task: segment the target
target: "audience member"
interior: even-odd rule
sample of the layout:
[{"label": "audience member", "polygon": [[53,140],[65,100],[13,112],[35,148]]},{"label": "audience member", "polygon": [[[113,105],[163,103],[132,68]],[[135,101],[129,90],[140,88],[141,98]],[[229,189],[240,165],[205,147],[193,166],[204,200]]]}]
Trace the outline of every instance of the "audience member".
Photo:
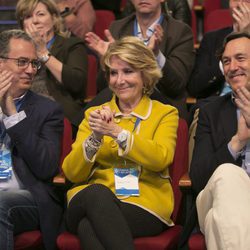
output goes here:
[{"label": "audience member", "polygon": [[82,40],[76,37],[72,38],[63,37],[61,33],[61,19],[56,4],[51,0],[19,0],[16,9],[17,18],[22,29],[23,29],[32,37],[36,44],[38,57],[43,62],[43,66],[38,75],[38,79],[34,81],[33,89],[34,91],[44,95],[49,96],[62,105],[65,115],[71,122],[74,127],[77,128],[80,122],[78,119],[79,113],[82,113],[83,103],[85,97],[87,81],[87,55],[84,43]]},{"label": "audience member", "polygon": [[60,14],[62,18],[63,16],[65,26],[73,35],[77,36],[83,40],[85,39],[85,34],[88,32],[92,31],[95,23],[95,12],[93,8],[90,0],[55,0],[60,11]]},{"label": "audience member", "polygon": [[76,184],[68,193],[67,225],[70,231],[78,235],[83,249],[134,249],[132,237],[139,237],[155,235],[160,233],[168,227],[174,225],[170,217],[173,210],[173,193],[169,177],[168,167],[173,160],[177,135],[178,113],[174,107],[151,100],[148,96],[153,90],[154,86],[162,74],[157,64],[152,50],[147,47],[137,37],[129,36],[116,41],[110,45],[103,59],[103,64],[110,87],[114,94],[112,100],[100,106],[90,108],[86,113],[86,117],[80,125],[76,140],[73,145],[71,153],[67,156],[63,164],[63,169],[66,176],[70,181]]},{"label": "audience member", "polygon": [[225,78],[219,67],[219,59],[217,58],[216,53],[221,46],[222,46],[223,40],[226,36],[233,31],[242,31],[250,22],[250,2],[247,0],[229,0],[230,9],[232,14],[233,20],[233,27],[229,27],[210,32],[204,35],[200,47],[197,52],[195,64],[193,72],[190,81],[188,85],[188,90],[191,96],[198,98],[204,98],[213,95],[222,95],[231,90],[228,85],[225,81]]},{"label": "audience member", "polygon": [[250,203],[250,182],[249,178],[250,170],[249,154],[250,136],[250,37],[250,33],[234,32],[226,37],[221,58],[226,81],[231,85],[232,92],[200,108],[198,123],[195,140],[195,145],[190,173],[193,188],[198,195],[196,202],[200,229],[205,236],[207,249],[211,250],[235,249],[244,250],[249,248],[250,240],[247,236],[250,229],[250,219],[249,215]]},{"label": "audience member", "polygon": [[[164,2],[162,2],[162,9],[176,19],[184,22],[188,24],[189,25],[191,25],[191,13],[187,0],[168,0]],[[123,17],[127,16],[134,12],[135,10],[134,6],[130,0],[128,0],[125,7],[124,11],[122,13]]]},{"label": "audience member", "polygon": [[27,231],[37,230],[41,230],[45,249],[50,250],[55,250],[55,241],[61,220],[62,208],[61,210],[60,202],[52,188],[52,179],[58,173],[60,154],[61,140],[63,128],[63,113],[59,105],[47,98],[38,95],[29,90],[35,75],[40,68],[41,64],[37,57],[35,45],[30,37],[23,30],[11,30],[0,33],[0,105],[1,109],[0,116],[0,221],[0,250],[10,250],[14,249],[14,235]]},{"label": "audience member", "polygon": [[[185,24],[176,20],[170,16],[161,12],[161,0],[152,0],[142,3],[138,0],[133,0],[133,2],[136,12],[125,18],[113,22],[110,27],[110,31],[106,29],[105,33],[108,39],[108,42],[103,41],[95,34],[91,32],[86,34],[86,41],[89,47],[95,51],[100,55],[103,55],[111,42],[124,36],[133,35],[139,37],[148,47],[152,49],[163,72],[163,76],[157,85],[157,89],[168,98],[178,109],[181,116],[187,118],[187,113],[185,100],[186,98],[186,85],[193,67],[194,59],[193,38],[191,29]],[[107,86],[103,78],[97,82],[99,91]]]}]

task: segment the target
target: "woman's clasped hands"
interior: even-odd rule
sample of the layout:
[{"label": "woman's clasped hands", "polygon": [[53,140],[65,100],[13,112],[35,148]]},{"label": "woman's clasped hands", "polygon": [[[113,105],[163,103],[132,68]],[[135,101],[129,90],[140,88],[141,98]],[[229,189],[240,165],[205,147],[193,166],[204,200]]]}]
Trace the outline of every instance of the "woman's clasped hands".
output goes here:
[{"label": "woman's clasped hands", "polygon": [[122,128],[119,126],[114,122],[114,118],[115,112],[112,111],[109,106],[102,106],[102,109],[97,109],[93,111],[90,112],[89,123],[89,125],[94,135],[97,140],[101,140],[102,139],[104,135],[109,136],[115,139],[116,139],[118,134],[122,131]]}]

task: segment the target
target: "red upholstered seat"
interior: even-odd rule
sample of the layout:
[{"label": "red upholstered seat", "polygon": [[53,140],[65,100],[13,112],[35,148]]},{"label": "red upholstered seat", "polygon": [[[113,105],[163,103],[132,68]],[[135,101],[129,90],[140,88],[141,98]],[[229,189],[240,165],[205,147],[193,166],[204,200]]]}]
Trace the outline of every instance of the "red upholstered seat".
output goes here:
[{"label": "red upholstered seat", "polygon": [[218,10],[211,11],[204,19],[204,32],[208,32],[210,31],[219,29],[227,27],[232,26],[233,22],[233,20],[229,9],[216,9]]},{"label": "red upholstered seat", "polygon": [[109,28],[110,24],[115,20],[115,16],[113,12],[108,10],[95,10],[96,16],[96,22],[94,26],[94,32],[102,39],[106,40],[104,34],[104,30]]},{"label": "red upholstered seat", "polygon": [[[174,213],[173,211],[172,217],[173,221],[178,224],[168,229],[159,235],[151,237],[136,238],[134,241],[136,250],[154,250],[175,249],[177,245],[182,227],[178,223],[178,219],[180,219],[181,211],[181,206],[182,194],[179,188],[179,181],[181,177],[188,169],[188,130],[186,122],[180,118],[178,130],[176,149],[173,163],[170,169],[170,175],[172,179],[172,184],[174,192],[175,202]],[[80,250],[80,243],[78,238],[74,235],[67,232],[63,232],[57,239],[57,245],[59,250]]]},{"label": "red upholstered seat", "polygon": [[14,249],[17,250],[36,250],[41,249],[42,243],[42,239],[41,232],[38,230],[34,231],[26,232],[20,234],[16,236],[15,237]]},{"label": "red upholstered seat", "polygon": [[188,242],[189,250],[206,250],[206,247],[204,235],[201,233],[197,233],[195,234],[194,234],[190,237]]}]

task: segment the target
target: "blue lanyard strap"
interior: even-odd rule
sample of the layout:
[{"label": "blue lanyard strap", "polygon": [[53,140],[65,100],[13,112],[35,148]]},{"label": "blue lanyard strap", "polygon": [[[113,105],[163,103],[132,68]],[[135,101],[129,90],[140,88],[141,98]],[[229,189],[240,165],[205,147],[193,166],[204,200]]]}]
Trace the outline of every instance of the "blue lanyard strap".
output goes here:
[{"label": "blue lanyard strap", "polygon": [[134,127],[133,131],[131,132],[134,132],[140,123],[141,122],[141,118],[137,117]]},{"label": "blue lanyard strap", "polygon": [[50,48],[54,42],[55,40],[55,36],[53,36],[51,40],[47,43],[46,47],[48,48],[46,49],[50,49]]}]

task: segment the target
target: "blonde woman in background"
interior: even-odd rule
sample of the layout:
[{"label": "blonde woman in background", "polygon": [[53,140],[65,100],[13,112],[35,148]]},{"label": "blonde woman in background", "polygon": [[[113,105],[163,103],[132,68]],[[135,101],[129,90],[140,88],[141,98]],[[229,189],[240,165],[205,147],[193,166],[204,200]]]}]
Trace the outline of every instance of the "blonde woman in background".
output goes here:
[{"label": "blonde woman in background", "polygon": [[77,129],[80,122],[78,119],[79,114],[82,113],[83,103],[85,95],[87,79],[87,56],[84,43],[80,38],[68,38],[63,36],[62,29],[63,31],[62,21],[56,4],[51,0],[19,0],[16,9],[16,15],[21,28],[25,30],[33,39],[36,44],[38,57],[43,63],[43,67],[38,73],[38,79],[35,79],[33,87],[33,91],[50,97],[59,103],[63,108],[65,116],[70,120],[73,126]]}]

